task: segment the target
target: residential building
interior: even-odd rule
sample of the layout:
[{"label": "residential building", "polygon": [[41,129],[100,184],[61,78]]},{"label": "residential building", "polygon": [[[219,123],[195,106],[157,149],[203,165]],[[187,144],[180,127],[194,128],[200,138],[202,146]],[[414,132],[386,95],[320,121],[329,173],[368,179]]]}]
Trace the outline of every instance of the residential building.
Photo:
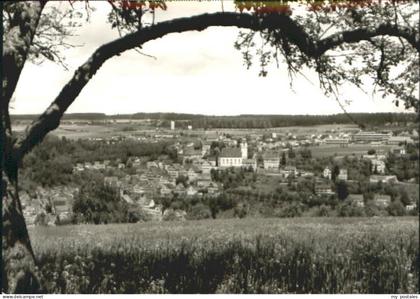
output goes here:
[{"label": "residential building", "polygon": [[385,162],[381,160],[379,160],[373,159],[375,160],[371,160],[371,169],[372,173],[377,174],[385,174],[385,170],[386,166],[385,167]]},{"label": "residential building", "polygon": [[198,191],[193,187],[191,186],[189,186],[186,191],[186,195],[188,196],[192,196],[196,195]]},{"label": "residential building", "polygon": [[391,202],[391,196],[387,195],[375,194],[374,199],[375,204],[379,206],[384,208],[388,207]]},{"label": "residential building", "polygon": [[262,155],[263,161],[264,169],[268,170],[269,169],[279,169],[280,163],[280,157],[279,153],[275,152],[267,152]]},{"label": "residential building", "polygon": [[349,197],[348,195],[347,200],[350,200],[355,206],[363,208],[365,206],[364,201],[363,195],[361,194],[349,194]]},{"label": "residential building", "polygon": [[398,148],[394,148],[390,151],[394,154],[397,155],[405,155],[406,153],[406,149],[403,147],[396,147]]},{"label": "residential building", "polygon": [[332,173],[330,169],[328,168],[330,167],[326,167],[323,172],[323,177],[328,179],[331,180],[331,177]]},{"label": "residential building", "polygon": [[406,206],[406,211],[416,210],[414,209],[416,209],[416,205],[414,204],[410,204]]},{"label": "residential building", "polygon": [[385,183],[398,182],[398,180],[396,176],[394,175],[387,176],[385,175],[371,175],[369,181],[371,183],[376,183],[380,182]]},{"label": "residential building", "polygon": [[298,172],[296,167],[294,166],[287,166],[279,170],[281,176],[285,178],[290,177],[288,176],[293,176],[293,177],[297,176]]},{"label": "residential building", "polygon": [[339,180],[347,181],[348,179],[348,173],[347,169],[340,169],[337,178]]},{"label": "residential building", "polygon": [[257,169],[257,163],[256,159],[252,158],[253,159],[243,159],[242,162],[242,167],[247,168],[247,169],[251,167],[254,171]]},{"label": "residential building", "polygon": [[331,188],[331,186],[328,182],[324,182],[320,181],[315,183],[315,193],[318,194],[326,194],[326,195],[330,194],[334,194],[334,193]]}]

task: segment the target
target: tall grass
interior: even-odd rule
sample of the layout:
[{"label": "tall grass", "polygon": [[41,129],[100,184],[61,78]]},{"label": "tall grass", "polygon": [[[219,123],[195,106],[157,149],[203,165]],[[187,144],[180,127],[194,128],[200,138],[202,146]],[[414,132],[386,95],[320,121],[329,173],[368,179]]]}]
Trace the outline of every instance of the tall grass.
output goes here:
[{"label": "tall grass", "polygon": [[73,226],[31,231],[32,239],[47,293],[288,293],[416,293],[418,289],[419,256],[418,219],[405,219],[385,218],[381,219],[336,220],[304,219],[295,220],[253,219],[243,221],[235,220],[135,225],[89,226]]}]

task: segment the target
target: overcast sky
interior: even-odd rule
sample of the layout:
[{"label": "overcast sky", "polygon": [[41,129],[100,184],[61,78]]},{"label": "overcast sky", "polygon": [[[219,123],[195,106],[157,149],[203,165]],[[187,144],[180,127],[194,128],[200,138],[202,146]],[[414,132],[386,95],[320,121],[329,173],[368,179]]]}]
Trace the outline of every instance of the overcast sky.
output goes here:
[{"label": "overcast sky", "polygon": [[[255,114],[324,114],[343,113],[335,99],[325,97],[320,89],[315,74],[307,74],[310,80],[296,77],[291,90],[286,66],[270,67],[268,77],[258,77],[258,67],[247,70],[243,63],[242,54],[232,47],[239,31],[237,28],[213,27],[201,32],[188,32],[180,34],[172,34],[144,45],[143,51],[156,57],[156,59],[143,56],[131,50],[107,61],[90,81],[67,112],[102,112],[108,114],[117,114],[141,112],[172,112],[220,115]],[[107,2],[91,1],[91,5],[95,10],[91,16],[91,20],[77,31],[77,36],[71,41],[84,46],[63,51],[70,71],[66,71],[58,65],[48,62],[38,65],[27,63],[24,68],[16,90],[13,114],[35,114],[43,112],[57,95],[63,86],[73,75],[78,66],[86,61],[97,47],[118,37],[118,33],[106,21],[110,6]],[[395,107],[391,100],[365,94],[354,87],[347,87],[342,90],[342,102],[351,101],[345,108],[350,112],[403,112],[404,109]],[[157,21],[209,12],[221,11],[221,2],[169,2],[167,12],[157,12]],[[224,1],[224,10],[233,10],[233,4],[229,1]]]}]

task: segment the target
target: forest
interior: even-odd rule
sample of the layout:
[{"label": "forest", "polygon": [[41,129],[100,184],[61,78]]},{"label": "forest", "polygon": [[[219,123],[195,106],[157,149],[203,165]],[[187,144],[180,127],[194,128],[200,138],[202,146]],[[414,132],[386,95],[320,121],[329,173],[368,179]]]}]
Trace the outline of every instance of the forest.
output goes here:
[{"label": "forest", "polygon": [[[70,113],[63,116],[63,120],[69,120],[73,119],[94,121],[103,120],[123,119],[142,120],[150,119],[153,120],[160,120],[160,127],[169,127],[171,120],[178,121],[177,128],[186,128],[191,125],[195,128],[267,128],[291,126],[307,126],[333,124],[347,124],[356,122],[366,127],[377,126],[382,126],[388,123],[397,123],[404,124],[416,121],[416,113],[357,113],[326,115],[248,115],[226,116],[212,116],[196,114],[172,113],[140,113],[130,114],[108,115],[101,113]],[[11,115],[13,121],[37,119],[38,115]]]}]

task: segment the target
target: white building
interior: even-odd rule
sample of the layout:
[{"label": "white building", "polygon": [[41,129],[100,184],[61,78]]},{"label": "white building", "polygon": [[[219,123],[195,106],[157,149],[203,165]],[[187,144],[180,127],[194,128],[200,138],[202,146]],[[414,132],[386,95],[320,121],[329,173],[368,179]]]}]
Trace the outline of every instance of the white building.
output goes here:
[{"label": "white building", "polygon": [[330,171],[329,167],[326,167],[323,172],[323,177],[328,179],[331,180],[331,169]]},{"label": "white building", "polygon": [[353,140],[357,142],[358,141],[368,142],[377,141],[384,141],[388,140],[391,136],[391,134],[390,133],[386,133],[368,132],[367,131],[363,132],[362,131],[352,136]]},{"label": "white building", "polygon": [[385,162],[381,160],[373,159],[375,160],[371,160],[372,165],[371,169],[372,173],[383,174],[385,174]]},{"label": "white building", "polygon": [[175,130],[175,121],[172,121],[170,122],[171,130]]},{"label": "white building", "polygon": [[263,159],[264,169],[279,169],[280,163],[280,158],[279,153],[264,153],[263,155]]},{"label": "white building", "polygon": [[339,171],[338,178],[337,176],[338,180],[342,180],[347,181],[348,179],[348,173],[347,169],[340,169]]},{"label": "white building", "polygon": [[241,154],[243,159],[247,159],[248,157],[248,147],[246,142],[240,144],[241,150]]},{"label": "white building", "polygon": [[224,148],[220,154],[218,159],[219,163],[219,167],[242,167],[242,162],[243,158],[242,157],[242,153],[240,148]]}]

